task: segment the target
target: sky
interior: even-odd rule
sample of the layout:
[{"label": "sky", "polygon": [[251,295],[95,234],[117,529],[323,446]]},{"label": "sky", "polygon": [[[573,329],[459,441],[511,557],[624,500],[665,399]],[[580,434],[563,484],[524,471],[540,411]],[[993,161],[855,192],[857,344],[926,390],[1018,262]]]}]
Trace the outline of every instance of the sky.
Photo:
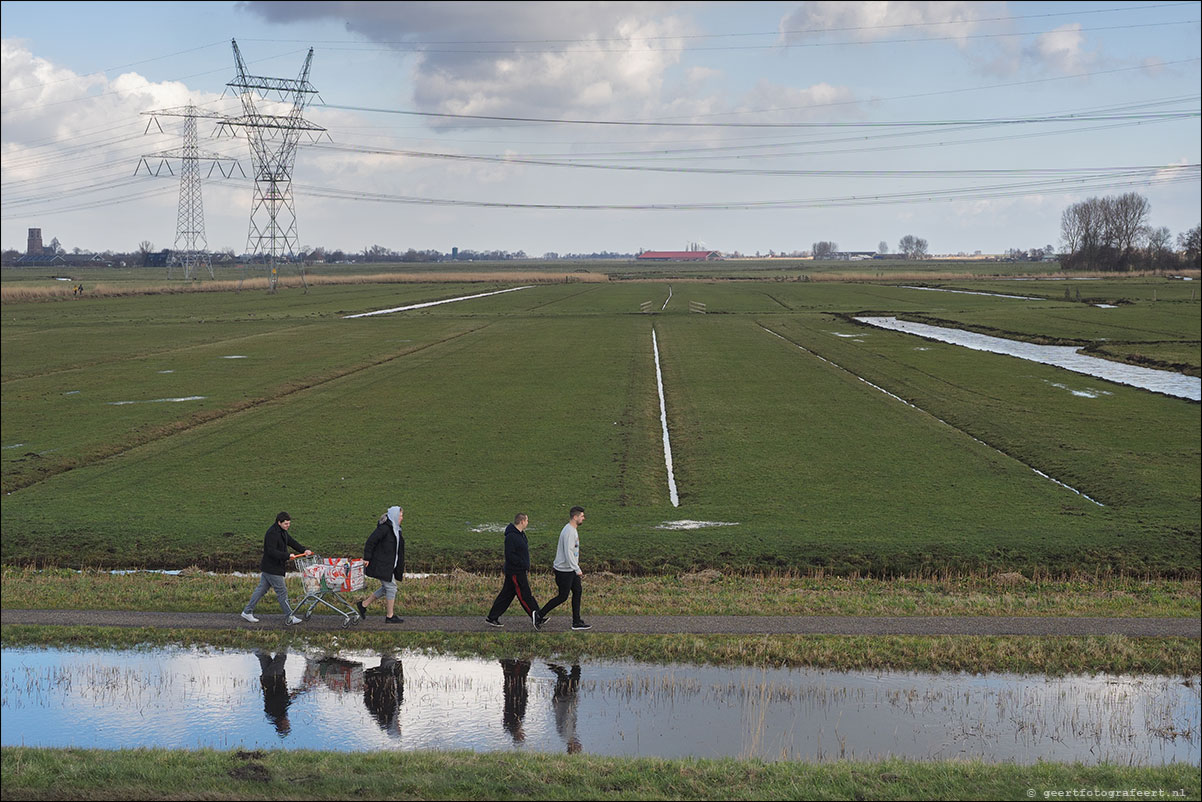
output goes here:
[{"label": "sky", "polygon": [[240,116],[232,39],[252,75],[296,79],[313,49],[309,81],[316,90],[303,118],[326,133],[301,139],[292,173],[298,247],[524,251],[530,255],[702,248],[749,255],[806,251],[817,241],[835,242],[840,250],[894,250],[905,234],[927,239],[931,254],[988,253],[1060,244],[1061,212],[1083,199],[1137,191],[1150,201],[1149,224],[1177,235],[1200,223],[1202,2],[948,2],[582,2],[578,3],[188,2],[137,3],[3,2],[0,6],[0,143],[2,166],[0,245],[23,252],[31,226],[68,249],[134,251],[143,240],[166,249],[176,244],[180,165],[153,156],[182,146],[183,116],[146,114],[195,104],[200,149],[225,159],[201,161],[206,243],[210,249],[248,250],[255,163],[244,129],[218,126],[217,118]]}]

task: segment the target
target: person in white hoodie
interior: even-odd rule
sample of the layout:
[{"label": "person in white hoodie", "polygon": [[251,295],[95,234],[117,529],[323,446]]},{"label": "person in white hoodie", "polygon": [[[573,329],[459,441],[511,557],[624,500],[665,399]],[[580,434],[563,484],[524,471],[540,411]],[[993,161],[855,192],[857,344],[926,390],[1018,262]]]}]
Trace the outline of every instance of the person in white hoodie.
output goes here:
[{"label": "person in white hoodie", "polygon": [[578,528],[585,518],[584,507],[574,506],[569,513],[569,520],[560,533],[555,561],[553,565],[559,594],[547,602],[537,613],[536,628],[540,628],[550,612],[571,596],[572,602],[572,629],[576,631],[588,630],[592,627],[581,618],[582,574],[579,564],[579,541]]},{"label": "person in white hoodie", "polygon": [[398,583],[403,579],[405,558],[405,544],[401,524],[403,520],[403,508],[392,505],[380,518],[377,526],[366,542],[364,548],[365,574],[382,582],[381,587],[355,605],[362,620],[367,617],[366,607],[381,597],[385,599],[385,622],[391,624],[403,623],[403,619],[395,615],[394,609]]}]

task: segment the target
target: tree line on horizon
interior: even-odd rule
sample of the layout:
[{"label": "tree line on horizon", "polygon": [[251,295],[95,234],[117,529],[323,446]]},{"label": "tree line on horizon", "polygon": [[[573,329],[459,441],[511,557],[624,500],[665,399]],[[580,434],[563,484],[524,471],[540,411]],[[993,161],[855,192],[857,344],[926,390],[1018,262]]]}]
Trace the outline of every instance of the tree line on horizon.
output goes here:
[{"label": "tree line on horizon", "polygon": [[1138,269],[1171,269],[1181,267],[1199,268],[1202,254],[1202,224],[1176,236],[1176,250],[1171,231],[1166,227],[1154,227],[1148,221],[1151,207],[1146,197],[1134,192],[1114,196],[1095,197],[1073,204],[1064,210],[1061,217],[1061,234],[1064,251],[1060,258],[1062,268],[1068,270],[1126,271]]}]

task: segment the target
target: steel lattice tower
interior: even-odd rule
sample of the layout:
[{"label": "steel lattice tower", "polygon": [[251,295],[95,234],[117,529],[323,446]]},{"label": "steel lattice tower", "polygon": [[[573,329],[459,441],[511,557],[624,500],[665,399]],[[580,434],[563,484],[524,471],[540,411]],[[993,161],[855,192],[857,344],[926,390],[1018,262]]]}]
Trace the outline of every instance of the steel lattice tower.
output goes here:
[{"label": "steel lattice tower", "polygon": [[[326,130],[303,119],[304,109],[317,93],[308,80],[313,54],[311,47],[297,79],[263,77],[249,74],[236,42],[231,40],[238,74],[227,86],[238,94],[242,104],[242,117],[224,119],[222,127],[245,129],[249,143],[254,171],[254,187],[247,248],[252,257],[261,256],[267,261],[269,269],[269,292],[276,292],[279,262],[294,262],[299,248],[296,216],[291,180],[299,141],[302,133],[314,138]],[[258,101],[274,101],[289,109],[283,114],[265,113],[258,108]],[[298,271],[307,291],[303,268],[298,265]]]},{"label": "steel lattice tower", "polygon": [[[215,277],[207,244],[205,230],[200,161],[204,159],[213,163],[210,167],[210,176],[214,165],[218,167],[224,177],[229,177],[237,163],[235,159],[215,153],[201,151],[198,144],[196,119],[200,117],[222,119],[221,115],[203,111],[192,105],[146,113],[151,116],[147,131],[152,123],[163,129],[156,118],[164,116],[182,117],[184,122],[182,147],[141,157],[135,176],[144,164],[149,174],[160,175],[165,168],[172,175],[170,160],[180,160],[180,184],[174,253],[168,267],[168,280],[176,267],[182,267],[184,280],[194,280],[198,266],[206,267],[211,279]],[[152,157],[160,160],[157,169],[152,170],[149,161]],[[234,162],[227,174],[223,162]]]}]

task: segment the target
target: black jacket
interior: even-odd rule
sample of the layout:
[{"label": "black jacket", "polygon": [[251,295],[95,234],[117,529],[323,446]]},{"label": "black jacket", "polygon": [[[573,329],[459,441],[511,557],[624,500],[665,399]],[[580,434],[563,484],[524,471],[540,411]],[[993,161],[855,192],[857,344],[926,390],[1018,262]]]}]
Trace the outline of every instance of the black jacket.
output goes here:
[{"label": "black jacket", "polygon": [[[405,546],[402,532],[399,540],[394,536],[391,521],[387,521],[378,525],[366,541],[364,549],[364,558],[369,563],[365,571],[368,576],[383,581],[389,581],[394,578],[398,581],[403,578],[405,556],[404,552]],[[395,571],[393,567],[395,559]]]},{"label": "black jacket", "polygon": [[289,546],[296,552],[307,551],[307,547],[294,540],[277,522],[268,529],[264,538],[263,555],[260,568],[263,573],[280,576],[284,576],[286,572],[286,565],[289,555]]},{"label": "black jacket", "polygon": [[505,554],[504,572],[508,574],[528,572],[530,567],[530,560],[527,535],[513,524],[509,524],[505,531],[504,556]]}]

